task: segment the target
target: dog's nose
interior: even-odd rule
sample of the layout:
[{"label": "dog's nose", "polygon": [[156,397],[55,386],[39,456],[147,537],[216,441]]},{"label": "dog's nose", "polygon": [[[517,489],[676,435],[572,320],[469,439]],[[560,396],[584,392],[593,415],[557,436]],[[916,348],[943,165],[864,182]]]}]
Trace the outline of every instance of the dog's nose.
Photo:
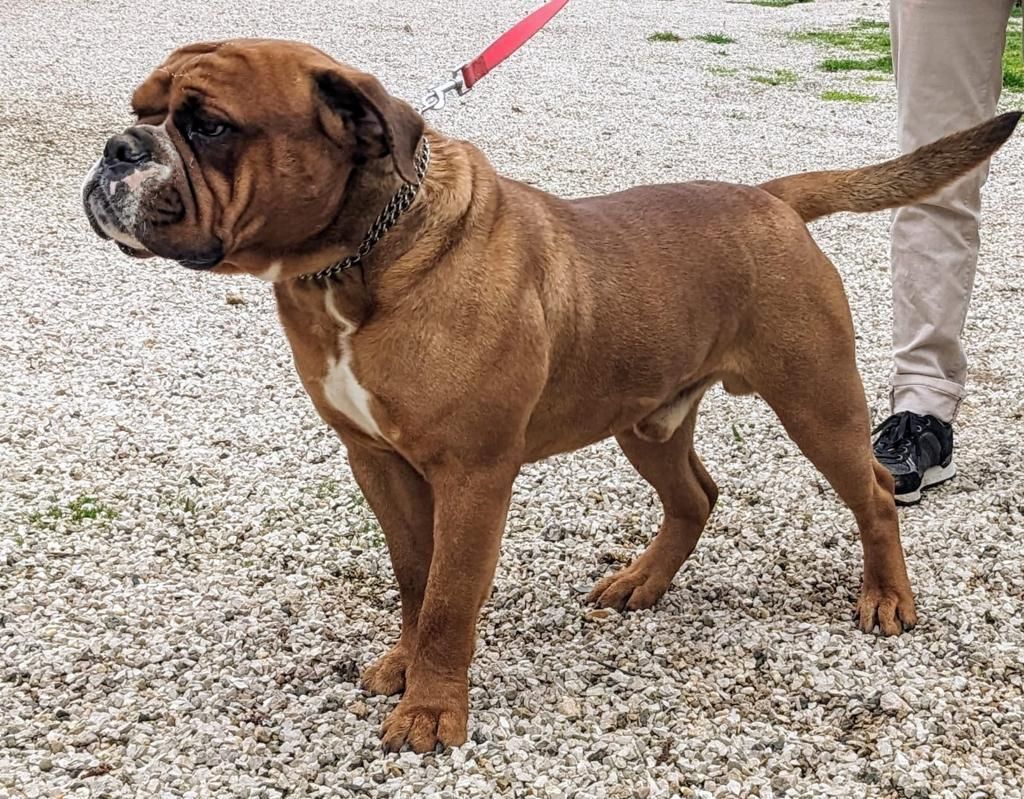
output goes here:
[{"label": "dog's nose", "polygon": [[109,167],[121,165],[127,165],[133,168],[150,160],[151,153],[142,138],[130,131],[112,137],[107,141],[104,151],[104,163]]}]

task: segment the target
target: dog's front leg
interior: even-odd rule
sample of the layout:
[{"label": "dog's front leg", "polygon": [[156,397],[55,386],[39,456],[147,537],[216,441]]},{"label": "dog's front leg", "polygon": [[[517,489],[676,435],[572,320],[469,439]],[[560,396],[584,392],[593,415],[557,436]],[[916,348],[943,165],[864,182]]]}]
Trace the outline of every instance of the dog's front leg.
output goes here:
[{"label": "dog's front leg", "polygon": [[416,650],[406,672],[406,688],[403,698],[384,723],[381,735],[385,749],[396,752],[408,744],[415,752],[427,752],[438,746],[455,746],[466,742],[468,715],[468,668],[473,654],[478,613],[490,590],[517,466],[489,465],[470,468],[442,466],[428,474],[434,498],[434,548],[424,597],[419,616]]},{"label": "dog's front leg", "polygon": [[429,483],[398,454],[348,445],[349,463],[357,482],[379,522],[386,540],[400,592],[402,612],[402,628],[398,643],[363,672],[362,681],[365,688],[372,693],[387,695],[399,693],[405,688],[406,671],[416,647],[418,621],[433,552],[433,502]]}]

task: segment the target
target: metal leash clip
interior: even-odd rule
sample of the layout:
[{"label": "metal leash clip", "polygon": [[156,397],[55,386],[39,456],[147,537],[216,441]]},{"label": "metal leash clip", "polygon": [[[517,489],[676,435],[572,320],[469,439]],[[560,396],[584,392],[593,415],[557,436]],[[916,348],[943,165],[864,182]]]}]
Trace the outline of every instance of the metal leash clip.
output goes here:
[{"label": "metal leash clip", "polygon": [[476,82],[486,75],[509,56],[521,47],[567,4],[569,0],[548,0],[542,6],[530,14],[500,36],[478,56],[452,72],[452,78],[431,88],[419,109],[420,113],[444,108],[447,102],[447,95],[452,92],[461,97],[475,86]]},{"label": "metal leash clip", "polygon": [[431,88],[425,97],[419,110],[422,113],[429,110],[438,110],[445,107],[447,100],[447,95],[454,92],[458,97],[466,94],[469,90],[465,83],[461,67],[452,72],[452,78]]}]

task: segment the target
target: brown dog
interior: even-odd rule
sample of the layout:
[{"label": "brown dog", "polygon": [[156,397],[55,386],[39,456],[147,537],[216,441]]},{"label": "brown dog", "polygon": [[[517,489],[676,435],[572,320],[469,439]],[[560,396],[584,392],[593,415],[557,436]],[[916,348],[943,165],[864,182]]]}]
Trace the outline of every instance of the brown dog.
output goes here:
[{"label": "brown dog", "polygon": [[807,233],[806,220],[839,211],[873,211],[919,200],[986,159],[1010,135],[1020,115],[1007,115],[876,167],[786,177],[758,187],[705,182],[641,187],[609,196],[566,201],[497,175],[477,148],[431,131],[409,105],[388,95],[377,81],[305,45],[271,41],[233,41],[180,48],[138,88],[132,100],[139,124],[111,139],[85,186],[85,206],[96,230],[136,256],[154,254],[215,272],[247,272],[273,281],[281,319],[301,378],[318,411],[347,445],[352,471],[383,527],[402,596],[402,631],[397,645],[363,674],[370,692],[405,695],[383,725],[384,746],[422,751],[466,740],[468,677],[478,611],[489,593],[514,478],[522,464],[615,436],[631,462],[658,492],[666,513],[658,536],[630,566],[599,581],[589,598],[603,607],[647,608],[657,601],[694,547],[716,500],[717,488],[691,446],[702,393],[719,380],[733,393],[758,392],[855,514],[866,562],[857,613],[861,630],[897,634],[916,622],[889,475],[871,457],[868,410],[855,364],[852,322],[840,277]]}]

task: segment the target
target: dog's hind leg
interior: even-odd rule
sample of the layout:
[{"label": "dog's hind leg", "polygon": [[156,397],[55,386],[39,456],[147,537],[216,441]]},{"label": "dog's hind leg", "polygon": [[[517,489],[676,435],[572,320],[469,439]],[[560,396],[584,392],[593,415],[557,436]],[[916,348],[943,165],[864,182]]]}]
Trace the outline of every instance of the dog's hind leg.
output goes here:
[{"label": "dog's hind leg", "polygon": [[656,490],[664,506],[664,518],[658,533],[646,550],[627,567],[600,580],[587,598],[599,606],[621,609],[641,609],[650,607],[664,594],[681,565],[694,549],[718,496],[717,487],[692,449],[693,435],[700,395],[690,404],[688,414],[669,439],[662,442],[648,440],[631,431],[616,437],[622,449],[637,470]]},{"label": "dog's hind leg", "polygon": [[915,624],[917,617],[901,544],[891,476],[874,458],[871,447],[869,413],[855,359],[854,332],[846,299],[834,269],[821,254],[814,270],[795,271],[785,290],[765,301],[765,315],[758,320],[746,354],[747,366],[741,374],[772,407],[792,439],[825,477],[854,514],[859,530],[864,560],[864,576],[857,612],[860,629],[869,633],[877,624],[883,634],[894,635]]},{"label": "dog's hind leg", "polygon": [[796,398],[790,390],[761,389],[762,395],[776,412],[794,441],[825,477],[853,512],[859,529],[864,559],[864,578],[857,610],[859,628],[869,633],[877,624],[884,635],[895,635],[916,624],[915,604],[905,565],[894,498],[892,477],[874,458],[871,451],[867,408],[864,404],[860,381],[851,363],[844,371],[850,372],[840,381],[835,375],[810,398]]}]

